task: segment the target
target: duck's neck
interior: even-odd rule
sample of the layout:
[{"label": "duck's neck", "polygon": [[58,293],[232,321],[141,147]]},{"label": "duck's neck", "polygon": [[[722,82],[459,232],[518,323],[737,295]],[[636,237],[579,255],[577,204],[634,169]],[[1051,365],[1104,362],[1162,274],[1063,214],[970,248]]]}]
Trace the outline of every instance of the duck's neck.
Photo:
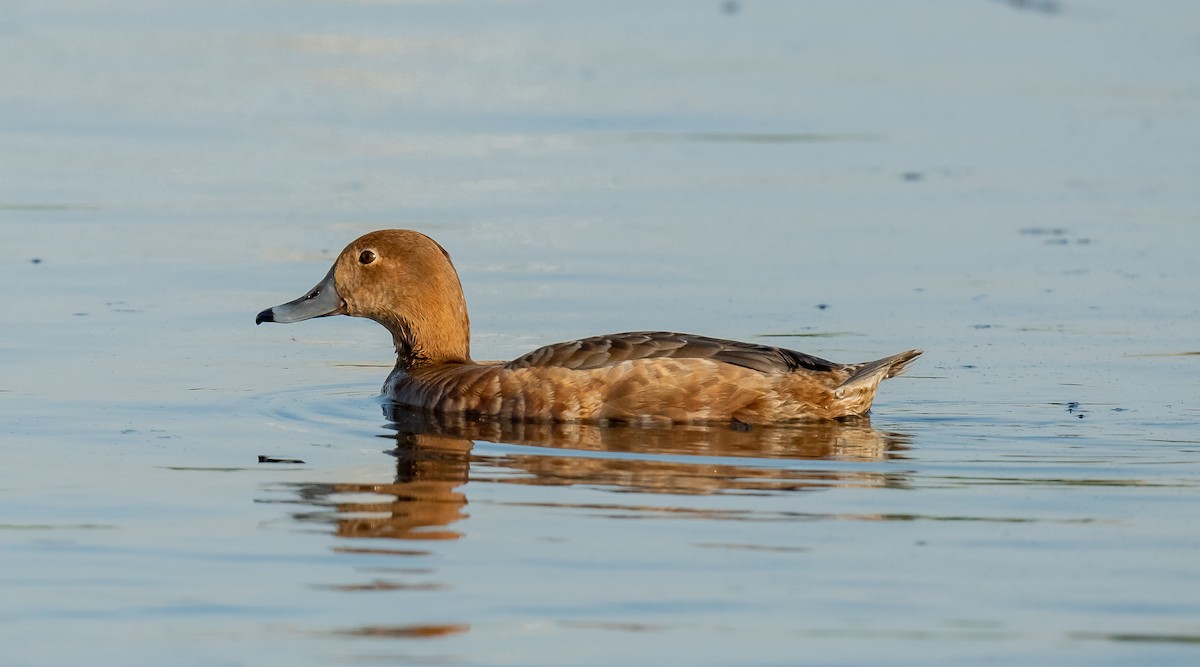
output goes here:
[{"label": "duck's neck", "polygon": [[407,370],[433,364],[458,363],[470,363],[469,334],[469,322],[464,304],[459,308],[450,308],[441,313],[427,311],[420,320],[399,320],[384,323],[392,334],[397,357],[396,367]]}]

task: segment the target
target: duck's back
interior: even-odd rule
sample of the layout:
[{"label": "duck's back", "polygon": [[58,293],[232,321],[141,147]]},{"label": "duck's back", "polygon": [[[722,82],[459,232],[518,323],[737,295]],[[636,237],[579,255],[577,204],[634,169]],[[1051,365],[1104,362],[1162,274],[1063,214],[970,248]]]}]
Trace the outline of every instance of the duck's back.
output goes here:
[{"label": "duck's back", "polygon": [[[383,389],[386,397],[400,404],[443,412],[459,412],[520,420],[605,422],[727,422],[764,423],[810,419],[829,419],[867,412],[879,381],[899,373],[919,352],[913,351],[868,364],[839,364],[787,349],[671,332],[634,332],[594,337],[545,346],[507,363],[437,364],[394,372]],[[865,375],[861,371],[873,364],[878,366]]]},{"label": "duck's back", "polygon": [[788,349],[696,335],[670,332],[630,332],[592,337],[545,346],[507,363],[507,368],[562,367],[578,370],[600,368],[629,360],[670,358],[677,359],[709,359],[768,373],[784,373],[799,370],[832,372],[844,366],[839,364]]}]

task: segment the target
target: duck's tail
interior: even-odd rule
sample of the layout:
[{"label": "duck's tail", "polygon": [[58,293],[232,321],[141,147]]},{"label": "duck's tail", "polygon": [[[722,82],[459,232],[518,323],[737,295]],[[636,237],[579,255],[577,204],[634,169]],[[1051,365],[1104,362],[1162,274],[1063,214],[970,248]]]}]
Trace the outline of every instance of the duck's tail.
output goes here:
[{"label": "duck's tail", "polygon": [[906,371],[910,363],[924,352],[918,349],[914,349],[873,361],[864,363],[851,374],[837,389],[842,390],[855,387],[862,384],[873,385],[884,379],[895,377]]}]

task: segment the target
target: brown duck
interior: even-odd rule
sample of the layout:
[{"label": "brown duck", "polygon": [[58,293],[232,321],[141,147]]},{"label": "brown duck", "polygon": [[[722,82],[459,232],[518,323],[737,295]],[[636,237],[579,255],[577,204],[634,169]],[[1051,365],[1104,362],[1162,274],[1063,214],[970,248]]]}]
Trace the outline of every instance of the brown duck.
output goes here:
[{"label": "brown duck", "polygon": [[681,333],[636,332],[605,335],[545,346],[511,361],[473,361],[469,349],[469,318],[461,285],[448,253],[430,237],[410,230],[381,230],[364,235],[343,249],[325,278],[303,298],[259,312],[255,322],[291,322],[338,314],[369,318],[385,326],[393,336],[398,359],[382,390],[385,398],[404,406],[444,413],[462,413],[510,420],[657,423],[739,422],[750,424],[841,418],[868,413],[880,381],[900,374],[922,351],[911,350],[874,361],[850,364],[835,363],[787,349]]}]

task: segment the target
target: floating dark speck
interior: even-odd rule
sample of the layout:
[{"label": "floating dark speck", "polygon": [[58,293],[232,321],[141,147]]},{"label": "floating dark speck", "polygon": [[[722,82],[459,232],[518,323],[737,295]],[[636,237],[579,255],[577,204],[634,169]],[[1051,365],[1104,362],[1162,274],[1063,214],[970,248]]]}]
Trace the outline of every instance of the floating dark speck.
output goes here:
[{"label": "floating dark speck", "polygon": [[272,463],[295,464],[304,464],[305,462],[299,459],[283,458],[279,458],[262,455],[258,455],[258,463]]},{"label": "floating dark speck", "polygon": [[921,181],[925,176],[920,172],[911,171],[909,172],[905,172],[901,175],[903,180],[909,182],[914,182]]},{"label": "floating dark speck", "polygon": [[825,303],[821,303],[816,305],[816,308],[822,310],[829,309],[830,305]]},{"label": "floating dark speck", "polygon": [[40,264],[44,261],[40,258],[32,258],[29,263],[36,264]]}]

